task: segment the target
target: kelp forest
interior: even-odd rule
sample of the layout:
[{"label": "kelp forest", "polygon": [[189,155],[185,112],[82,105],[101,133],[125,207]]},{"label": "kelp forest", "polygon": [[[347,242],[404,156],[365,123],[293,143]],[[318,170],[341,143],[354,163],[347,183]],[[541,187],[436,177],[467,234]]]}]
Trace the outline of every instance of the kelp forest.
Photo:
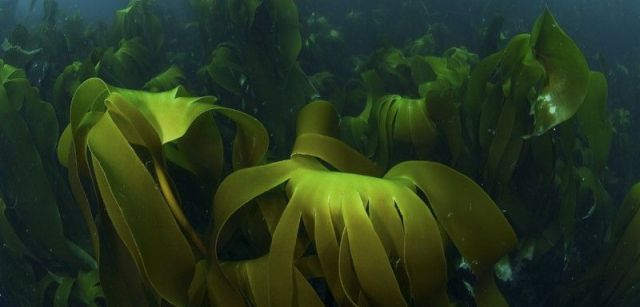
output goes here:
[{"label": "kelp forest", "polygon": [[321,0],[190,0],[167,7],[160,1],[134,0],[109,15],[108,22],[90,22],[80,14],[61,10],[56,0],[26,1],[29,10],[43,11],[37,23],[22,23],[16,16],[17,0],[8,0],[0,11],[0,98],[0,306],[496,306],[637,306],[640,302],[640,192],[638,135],[634,133],[633,107],[607,101],[640,97],[640,67],[614,65],[574,40],[551,8],[539,10],[537,19],[514,28],[510,15],[489,15],[483,26],[461,37],[422,1],[365,2],[366,9],[323,14]]}]

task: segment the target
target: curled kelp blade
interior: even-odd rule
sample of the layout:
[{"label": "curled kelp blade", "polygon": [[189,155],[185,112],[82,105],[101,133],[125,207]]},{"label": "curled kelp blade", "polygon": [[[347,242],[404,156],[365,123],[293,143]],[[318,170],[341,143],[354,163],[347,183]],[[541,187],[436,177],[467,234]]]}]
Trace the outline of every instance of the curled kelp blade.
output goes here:
[{"label": "curled kelp blade", "polygon": [[572,117],[579,109],[585,98],[589,81],[589,71],[587,63],[581,51],[576,45],[560,27],[555,19],[547,9],[542,16],[538,18],[531,33],[530,44],[535,53],[536,57],[546,69],[546,82],[537,95],[536,101],[531,109],[534,114],[534,122],[533,135],[539,135]]},{"label": "curled kelp blade", "polygon": [[188,304],[187,288],[192,277],[195,264],[194,256],[190,246],[177,224],[155,182],[109,115],[103,115],[89,135],[89,146],[92,156],[93,167],[99,189],[104,201],[105,208],[114,223],[114,227],[132,255],[139,260],[145,274],[158,294],[171,303],[183,306]]},{"label": "curled kelp blade", "polygon": [[[5,212],[13,223],[12,227],[21,240],[34,256],[49,270],[57,272],[62,269],[91,268],[91,261],[83,263],[84,258],[78,257],[70,245],[65,232],[75,226],[75,214],[63,211],[73,201],[68,193],[68,189],[59,173],[54,157],[58,126],[54,111],[51,105],[40,100],[37,90],[30,85],[23,71],[0,62],[0,143],[3,149],[0,153],[0,170],[3,174],[0,179],[2,197],[10,209]],[[63,224],[62,214],[67,214],[67,226]],[[84,229],[74,229],[81,236],[85,234]]]},{"label": "curled kelp blade", "polygon": [[[221,216],[223,220],[252,199],[241,195],[248,195],[237,189],[247,190],[238,183],[260,178],[271,187],[288,180],[289,202],[274,231],[269,257],[270,303],[289,306],[292,302],[294,289],[293,276],[298,226],[302,220],[308,233],[316,240],[320,264],[326,275],[336,298],[346,297],[342,283],[339,278],[341,270],[338,263],[340,242],[335,239],[343,231],[349,233],[348,237],[361,243],[349,247],[352,262],[359,277],[351,282],[361,291],[358,300],[379,303],[405,304],[406,300],[396,279],[396,274],[407,274],[413,299],[422,302],[446,302],[445,288],[446,270],[443,248],[437,225],[432,217],[428,224],[430,214],[426,206],[412,190],[399,183],[390,182],[377,178],[329,171],[306,156],[299,156],[291,160],[264,166],[244,169],[234,173],[225,179],[217,192],[214,218],[222,209],[227,212]],[[394,225],[378,220],[374,223],[364,209],[368,203],[369,211],[392,213],[398,217]],[[388,256],[390,252],[396,255],[405,271],[395,271]],[[421,245],[409,246],[408,240],[425,240],[430,247]],[[400,218],[395,208],[396,204],[392,199],[397,199],[397,205],[405,218],[404,226],[400,226]],[[252,189],[249,195],[255,196],[260,191]],[[230,202],[234,208],[224,209]],[[387,285],[396,284],[395,290]],[[354,197],[358,193],[366,198]],[[276,175],[269,179],[269,174]]]},{"label": "curled kelp blade", "polygon": [[[441,164],[433,162],[425,162],[409,161],[397,165],[386,174],[385,178],[404,178],[419,188],[424,192],[439,223],[445,230],[464,259],[468,261],[472,270],[479,278],[478,286],[492,285],[484,279],[493,278],[492,266],[502,257],[514,248],[517,240],[512,228],[498,207],[482,189],[467,177]],[[485,299],[482,295],[497,292],[484,288],[476,293],[481,301]]]}]

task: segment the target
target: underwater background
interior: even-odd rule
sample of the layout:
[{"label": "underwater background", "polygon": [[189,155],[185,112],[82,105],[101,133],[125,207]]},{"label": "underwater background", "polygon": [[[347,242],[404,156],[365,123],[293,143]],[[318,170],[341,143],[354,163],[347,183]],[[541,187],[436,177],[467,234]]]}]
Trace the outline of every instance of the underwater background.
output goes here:
[{"label": "underwater background", "polygon": [[640,133],[640,42],[640,4],[630,0],[485,1],[459,0],[296,0],[0,0],[0,306],[636,306],[640,304]]}]

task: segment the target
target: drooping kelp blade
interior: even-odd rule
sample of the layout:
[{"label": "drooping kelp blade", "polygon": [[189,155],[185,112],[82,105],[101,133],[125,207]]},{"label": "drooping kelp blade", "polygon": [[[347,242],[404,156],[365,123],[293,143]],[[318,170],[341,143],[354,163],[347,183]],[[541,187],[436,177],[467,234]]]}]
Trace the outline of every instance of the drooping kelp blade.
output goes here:
[{"label": "drooping kelp blade", "polygon": [[111,217],[121,217],[113,220],[114,226],[120,237],[131,237],[132,241],[128,247],[129,252],[140,259],[144,272],[156,291],[165,299],[174,304],[182,306],[187,305],[187,287],[192,277],[195,261],[190,245],[183,235],[156,184],[127,141],[108,115],[104,115],[89,135],[89,147],[91,151],[96,178],[107,211]]},{"label": "drooping kelp blade", "polygon": [[20,226],[16,230],[18,234],[32,252],[46,261],[52,271],[61,269],[55,261],[47,262],[54,259],[72,267],[78,264],[78,260],[74,255],[68,244],[63,229],[63,224],[59,207],[63,201],[72,201],[63,196],[65,186],[58,186],[56,182],[60,179],[55,161],[51,159],[55,149],[57,123],[52,106],[39,100],[35,89],[30,86],[27,80],[20,77],[20,72],[0,62],[0,129],[0,142],[3,149],[0,153],[0,188],[3,192],[5,201],[12,210],[5,212]]},{"label": "drooping kelp blade", "polygon": [[535,53],[536,59],[542,63],[545,68],[547,76],[544,85],[537,94],[537,98],[532,108],[534,115],[534,122],[533,134],[539,135],[572,117],[579,109],[585,98],[589,81],[589,69],[585,58],[580,50],[560,27],[549,11],[545,10],[542,16],[537,20],[531,33],[530,44]]},{"label": "drooping kelp blade", "polygon": [[606,77],[601,73],[592,71],[590,74],[588,91],[583,104],[577,114],[581,129],[588,141],[590,149],[593,151],[594,156],[593,163],[596,171],[602,170],[608,162],[609,152],[611,146],[613,135],[613,130],[608,115],[606,106],[608,91]]},{"label": "drooping kelp blade", "polygon": [[[214,231],[215,246],[220,249],[220,234],[233,214],[253,199],[286,182],[288,202],[274,231],[269,256],[269,289],[271,305],[292,306],[296,293],[293,276],[298,258],[302,256],[296,247],[301,224],[307,236],[313,241],[320,265],[333,296],[340,305],[350,302],[365,304],[403,306],[412,301],[419,305],[447,305],[446,284],[446,263],[443,243],[438,224],[442,225],[464,258],[470,262],[474,272],[480,279],[478,286],[478,302],[504,302],[501,298],[486,298],[498,293],[493,282],[492,265],[515,246],[516,240],[513,231],[500,211],[487,195],[468,178],[441,164],[430,162],[406,162],[395,167],[383,179],[345,171],[362,170],[366,163],[356,162],[365,159],[357,152],[344,150],[333,143],[324,141],[328,136],[313,132],[334,131],[318,123],[318,127],[309,127],[304,119],[311,113],[319,116],[330,115],[321,101],[307,105],[316,112],[301,111],[298,140],[305,140],[300,144],[296,143],[290,160],[239,170],[226,178],[217,191],[213,208],[216,225]],[[314,151],[310,143],[315,141],[330,146],[326,149]],[[415,192],[416,186],[427,194],[428,205]],[[321,164],[316,157],[340,170],[332,171]],[[340,156],[329,153],[334,145],[344,155]],[[467,193],[460,193],[452,187],[462,188]],[[435,219],[429,207],[437,214]],[[251,181],[252,185],[242,184]]]}]

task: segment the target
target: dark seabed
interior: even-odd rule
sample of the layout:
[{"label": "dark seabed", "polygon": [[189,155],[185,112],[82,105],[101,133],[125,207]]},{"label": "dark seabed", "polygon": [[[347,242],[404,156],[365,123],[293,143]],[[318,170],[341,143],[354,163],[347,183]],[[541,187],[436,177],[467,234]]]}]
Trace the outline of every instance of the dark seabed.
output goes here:
[{"label": "dark seabed", "polygon": [[0,0],[0,307],[9,306],[509,306],[640,306],[640,183],[640,2],[629,0],[566,0],[562,1],[390,0],[117,0]]}]

